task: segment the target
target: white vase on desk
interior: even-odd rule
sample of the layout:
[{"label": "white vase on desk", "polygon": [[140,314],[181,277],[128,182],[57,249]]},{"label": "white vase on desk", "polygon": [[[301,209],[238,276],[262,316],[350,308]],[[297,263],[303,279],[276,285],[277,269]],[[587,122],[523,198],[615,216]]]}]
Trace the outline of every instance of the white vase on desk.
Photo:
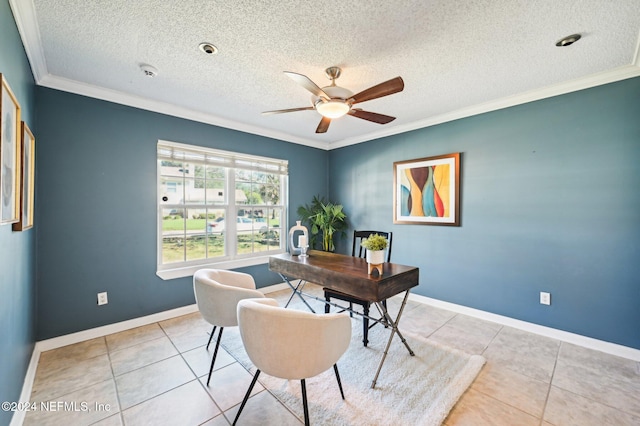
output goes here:
[{"label": "white vase on desk", "polygon": [[366,250],[366,260],[368,264],[368,274],[372,275],[373,271],[376,269],[381,276],[383,272],[383,265],[385,257],[385,250]]},{"label": "white vase on desk", "polygon": [[307,227],[301,225],[301,221],[296,221],[296,225],[291,228],[289,232],[289,250],[292,255],[306,255],[306,249],[308,246],[309,240]]}]

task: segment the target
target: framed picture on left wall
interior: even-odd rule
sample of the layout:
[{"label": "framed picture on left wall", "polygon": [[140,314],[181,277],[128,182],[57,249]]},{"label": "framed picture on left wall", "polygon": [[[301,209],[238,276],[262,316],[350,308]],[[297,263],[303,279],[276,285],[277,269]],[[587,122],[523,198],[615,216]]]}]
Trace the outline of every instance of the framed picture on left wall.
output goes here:
[{"label": "framed picture on left wall", "polygon": [[20,210],[19,221],[12,225],[13,231],[23,231],[32,228],[34,223],[34,200],[35,146],[35,138],[33,134],[26,123],[22,120],[21,127],[21,147],[20,151],[21,159],[21,173],[20,204]]},{"label": "framed picture on left wall", "polygon": [[19,202],[20,176],[20,107],[16,97],[11,90],[3,74],[0,74],[1,86],[0,101],[0,224],[19,222],[20,206]]}]

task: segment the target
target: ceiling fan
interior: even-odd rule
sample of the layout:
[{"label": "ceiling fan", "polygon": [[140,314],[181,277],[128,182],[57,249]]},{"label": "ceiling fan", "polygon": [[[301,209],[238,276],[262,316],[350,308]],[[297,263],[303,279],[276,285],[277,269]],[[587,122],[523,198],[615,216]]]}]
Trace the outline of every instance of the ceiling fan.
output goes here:
[{"label": "ceiling fan", "polygon": [[261,114],[265,115],[310,110],[315,110],[323,116],[317,128],[315,133],[325,133],[328,129],[332,119],[341,117],[346,114],[376,123],[386,124],[396,119],[395,117],[367,111],[352,106],[356,104],[400,92],[404,89],[404,83],[401,77],[397,77],[369,88],[354,95],[351,91],[336,85],[336,79],[341,75],[341,68],[333,66],[326,69],[325,73],[331,81],[331,85],[321,88],[305,75],[285,71],[285,74],[313,94],[311,101],[313,106],[270,111],[266,111]]}]

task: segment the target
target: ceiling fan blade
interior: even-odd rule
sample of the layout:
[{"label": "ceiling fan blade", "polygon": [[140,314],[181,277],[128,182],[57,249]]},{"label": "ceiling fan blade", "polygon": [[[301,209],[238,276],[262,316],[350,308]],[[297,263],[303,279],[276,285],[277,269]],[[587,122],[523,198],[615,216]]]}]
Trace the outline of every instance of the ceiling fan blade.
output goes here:
[{"label": "ceiling fan blade", "polygon": [[377,113],[370,112],[359,109],[353,109],[348,112],[349,115],[376,123],[381,124],[386,124],[396,119],[396,117],[389,116]]},{"label": "ceiling fan blade", "polygon": [[277,110],[267,111],[260,113],[263,115],[268,115],[284,113],[285,113],[308,110],[314,110],[314,107],[310,106],[311,107],[304,107],[287,109]]},{"label": "ceiling fan blade", "polygon": [[327,99],[331,98],[319,87],[310,79],[306,76],[297,73],[284,71],[284,73],[289,77],[309,91],[315,95],[319,97],[323,97]]},{"label": "ceiling fan blade", "polygon": [[358,93],[352,97],[354,104],[378,98],[400,92],[404,89],[404,83],[401,77],[397,77],[367,89],[363,91]]},{"label": "ceiling fan blade", "polygon": [[316,133],[325,133],[328,129],[331,122],[331,119],[326,117],[323,117],[318,126],[316,130]]}]

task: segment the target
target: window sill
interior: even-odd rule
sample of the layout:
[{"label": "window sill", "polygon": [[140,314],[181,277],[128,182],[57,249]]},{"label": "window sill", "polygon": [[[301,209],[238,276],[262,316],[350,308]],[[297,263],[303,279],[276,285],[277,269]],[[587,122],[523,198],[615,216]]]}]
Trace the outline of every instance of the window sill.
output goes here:
[{"label": "window sill", "polygon": [[207,268],[222,269],[233,269],[263,264],[267,264],[271,254],[263,256],[232,260],[233,261],[227,261],[194,265],[170,269],[158,270],[155,274],[162,279],[167,280],[191,276],[198,270]]}]

